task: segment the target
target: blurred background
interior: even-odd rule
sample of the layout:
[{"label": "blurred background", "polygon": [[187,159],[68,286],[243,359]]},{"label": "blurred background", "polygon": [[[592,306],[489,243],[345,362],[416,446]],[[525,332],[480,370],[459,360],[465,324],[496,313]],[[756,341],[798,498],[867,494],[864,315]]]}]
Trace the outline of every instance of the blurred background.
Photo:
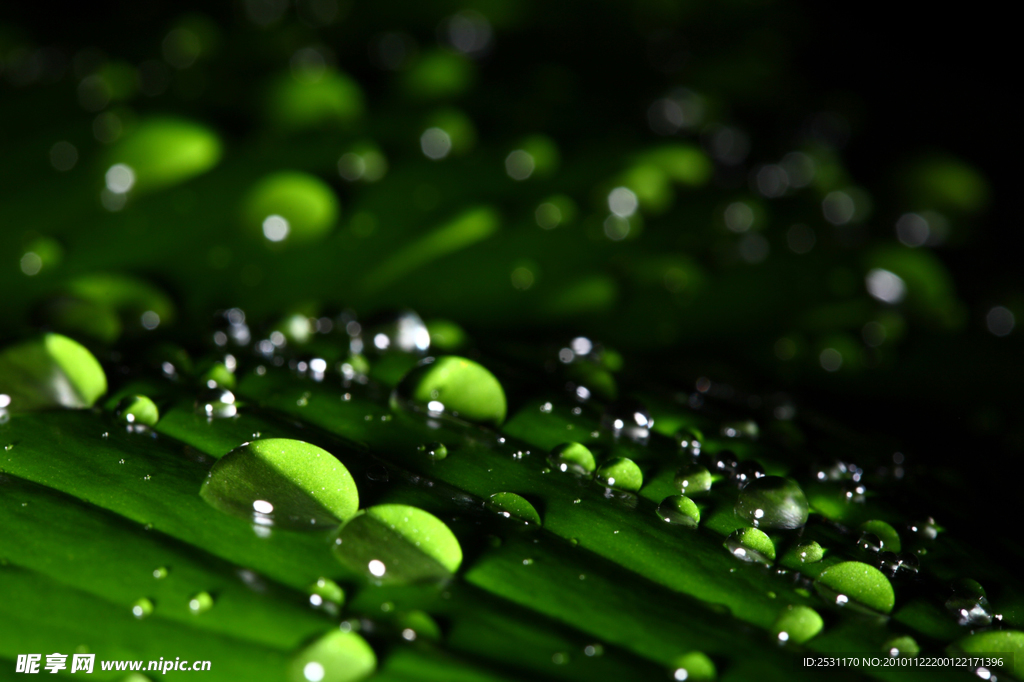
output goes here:
[{"label": "blurred background", "polygon": [[0,336],[6,343],[44,327],[63,331],[109,353],[160,337],[195,345],[217,310],[237,305],[266,326],[295,312],[314,318],[412,307],[426,318],[455,320],[486,348],[506,350],[510,341],[558,345],[581,333],[625,353],[627,375],[729,400],[740,391],[781,392],[861,429],[896,436],[916,466],[968,463],[980,484],[965,490],[957,473],[934,481],[973,501],[1014,490],[1010,469],[1023,446],[1020,345],[1024,300],[1017,237],[1019,217],[1008,25],[982,4],[965,14],[898,14],[892,8],[775,1],[546,3],[510,2],[353,3],[342,0],[247,0],[233,3],[112,3],[102,7],[38,1],[7,7],[0,24]]}]

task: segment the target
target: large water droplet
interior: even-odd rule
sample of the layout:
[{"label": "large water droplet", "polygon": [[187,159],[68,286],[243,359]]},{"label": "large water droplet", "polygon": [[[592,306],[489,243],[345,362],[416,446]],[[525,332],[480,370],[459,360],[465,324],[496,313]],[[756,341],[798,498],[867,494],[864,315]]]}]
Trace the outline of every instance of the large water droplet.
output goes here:
[{"label": "large water droplet", "polygon": [[665,498],[660,504],[657,509],[658,516],[667,523],[678,525],[691,528],[696,528],[700,519],[700,511],[694,502],[684,495],[676,495]]},{"label": "large water droplet", "polygon": [[630,458],[621,457],[610,460],[596,470],[596,479],[608,487],[633,492],[639,491],[643,483],[643,476],[639,467]]},{"label": "large water droplet", "polygon": [[815,582],[815,588],[828,600],[834,601],[838,605],[858,604],[869,609],[883,613],[889,613],[894,605],[895,597],[891,583],[878,569],[860,562],[850,561],[831,565],[823,571]]},{"label": "large water droplet", "polygon": [[590,450],[583,444],[576,442],[568,442],[556,446],[551,452],[549,459],[550,465],[560,472],[570,472],[583,475],[593,472],[596,468],[595,458]]},{"label": "large water droplet", "polygon": [[776,554],[773,542],[764,532],[756,528],[743,528],[735,531],[726,538],[724,545],[732,554],[741,560],[769,565],[775,560]]},{"label": "large water droplet", "polygon": [[503,388],[491,372],[479,364],[467,359],[455,356],[446,356],[417,366],[404,377],[392,395],[392,404],[397,407],[405,400],[425,407],[429,413],[447,412],[469,421],[499,425],[504,421],[507,405]]},{"label": "large water droplet", "polygon": [[379,582],[400,584],[444,580],[457,570],[462,560],[462,551],[456,538],[444,523],[429,513],[406,505],[387,504],[370,507],[347,523],[340,531],[334,549],[336,557],[351,570]]},{"label": "large water droplet", "polygon": [[633,440],[642,441],[646,440],[654,423],[649,411],[641,402],[633,399],[623,399],[608,405],[602,416],[601,422],[603,427],[610,430],[617,436],[624,436]]},{"label": "large water droplet", "polygon": [[154,426],[159,419],[159,410],[149,397],[142,395],[134,395],[123,398],[118,404],[117,413],[120,420],[130,425]]},{"label": "large water droplet", "polygon": [[439,461],[445,459],[448,455],[447,447],[443,443],[437,442],[433,442],[418,446],[418,451],[422,453],[433,461]]},{"label": "large water droplet", "polygon": [[795,481],[775,476],[768,476],[753,481],[746,485],[740,493],[735,506],[735,512],[756,527],[772,529],[794,529],[803,526],[807,521],[809,510],[808,502],[800,486]]},{"label": "large water droplet", "polygon": [[358,494],[354,480],[341,462],[328,452],[301,441],[285,439],[266,439],[247,443],[233,450],[215,463],[200,491],[201,496],[212,506],[224,512],[253,521],[260,526],[272,525],[296,529],[314,529],[350,518],[358,510]]},{"label": "large water droplet", "polygon": [[235,395],[230,390],[221,388],[208,388],[201,392],[195,403],[195,412],[210,419],[234,417],[238,411]]},{"label": "large water droplet", "polygon": [[818,634],[823,627],[823,621],[820,615],[812,608],[801,605],[791,605],[777,617],[772,626],[771,632],[780,643],[786,643],[803,644]]},{"label": "large water droplet", "polygon": [[24,411],[57,407],[77,408],[90,407],[107,391],[107,380],[101,365],[85,347],[65,336],[49,333],[38,339],[3,349],[0,353],[0,394],[3,398],[3,411]]},{"label": "large water droplet", "polygon": [[490,496],[487,506],[507,518],[515,518],[529,524],[541,525],[541,518],[534,506],[527,500],[521,496],[510,492],[499,492]]},{"label": "large water droplet", "polygon": [[709,491],[712,485],[712,480],[711,475],[707,468],[698,464],[694,463],[680,468],[677,472],[674,478],[674,484],[676,488],[686,495],[691,495],[703,493]]},{"label": "large water droplet", "polygon": [[376,657],[374,651],[361,636],[353,632],[341,630],[334,630],[321,637],[298,653],[289,665],[288,672],[288,682],[354,682],[370,675],[376,668]]}]

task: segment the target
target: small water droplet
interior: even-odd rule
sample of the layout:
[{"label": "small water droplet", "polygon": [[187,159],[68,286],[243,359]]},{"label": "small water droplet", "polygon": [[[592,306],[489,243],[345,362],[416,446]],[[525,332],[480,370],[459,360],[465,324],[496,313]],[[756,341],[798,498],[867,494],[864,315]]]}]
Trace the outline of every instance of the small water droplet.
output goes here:
[{"label": "small water droplet", "polygon": [[8,452],[14,449],[14,444],[10,443],[4,446],[4,450]]},{"label": "small water droplet", "polygon": [[541,524],[541,518],[535,507],[527,500],[521,496],[510,492],[501,492],[491,495],[487,503],[488,507],[506,518],[514,518],[526,524]]},{"label": "small water droplet", "polygon": [[153,401],[145,395],[133,395],[123,398],[119,403],[117,409],[118,418],[123,422],[132,425],[138,425],[152,427],[159,421],[159,410]]},{"label": "small water droplet", "polygon": [[617,437],[622,436],[640,442],[646,441],[654,422],[647,407],[637,400],[631,399],[624,399],[608,405],[602,415],[601,423],[604,428],[611,431]]},{"label": "small water droplet", "polygon": [[119,464],[123,464],[125,463],[125,459],[124,458],[120,458],[118,462]]},{"label": "small water droplet", "polygon": [[868,532],[864,532],[860,536],[857,543],[859,548],[866,552],[877,553],[881,551],[884,545],[883,541],[879,537],[872,533]]},{"label": "small water droplet", "polygon": [[734,474],[739,464],[738,459],[733,451],[726,449],[713,454],[710,459],[710,468],[713,473],[724,474],[730,476]]},{"label": "small water droplet", "polygon": [[159,567],[153,571],[153,577],[158,580],[166,578],[168,574],[168,569],[165,567]]},{"label": "small water droplet", "polygon": [[659,517],[665,522],[689,528],[696,528],[700,519],[700,511],[692,500],[684,495],[675,495],[666,498],[661,502],[656,511]]},{"label": "small water droplet", "polygon": [[674,480],[674,484],[677,489],[684,494],[689,495],[701,494],[710,490],[712,485],[712,480],[711,475],[707,468],[696,463],[692,463],[684,466],[677,470]]},{"label": "small water droplet", "polygon": [[800,486],[794,481],[776,476],[768,476],[754,480],[747,484],[739,494],[735,507],[735,513],[756,527],[772,529],[793,529],[801,527],[807,522],[809,511],[808,502]]},{"label": "small water droplet", "polygon": [[780,644],[792,643],[797,644],[802,644],[814,637],[820,632],[823,626],[823,621],[820,615],[812,608],[801,605],[789,605],[776,619],[770,630]]},{"label": "small water droplet", "polygon": [[131,609],[132,613],[136,618],[141,619],[146,617],[152,614],[154,610],[154,606],[152,601],[146,598],[141,598],[132,604]]},{"label": "small water droplet", "polygon": [[199,614],[209,610],[213,606],[214,602],[213,598],[207,591],[202,591],[192,596],[189,600],[188,606],[190,611],[194,614]]},{"label": "small water droplet", "polygon": [[912,637],[905,635],[891,637],[884,642],[882,646],[882,650],[888,657],[916,657],[920,651],[920,647]]},{"label": "small water droplet", "polygon": [[973,580],[965,579],[956,582],[953,586],[953,595],[946,601],[945,606],[947,610],[961,626],[970,627],[979,627],[991,624],[993,619],[985,591],[979,583]]},{"label": "small water droplet", "polygon": [[610,488],[633,492],[640,490],[643,482],[643,476],[639,467],[630,458],[620,457],[610,460],[597,469],[595,476],[596,480]]},{"label": "small water droplet", "polygon": [[569,442],[558,445],[552,450],[548,460],[552,467],[561,472],[568,472],[580,475],[585,475],[594,471],[596,467],[595,459],[591,451],[581,443]]},{"label": "small water droplet", "polygon": [[744,561],[769,565],[775,560],[775,548],[770,538],[761,530],[754,528],[743,528],[735,531],[726,538],[724,545],[734,556]]},{"label": "small water droplet", "polygon": [[416,449],[432,460],[436,461],[440,461],[444,459],[448,456],[448,452],[447,448],[443,443],[437,442],[433,442],[421,445]]},{"label": "small water droplet", "polygon": [[696,429],[688,428],[682,428],[675,433],[675,439],[679,444],[681,452],[695,458],[701,454],[702,446],[702,436]]},{"label": "small water droplet", "polygon": [[195,412],[210,419],[235,417],[238,410],[235,396],[229,389],[214,388],[204,390],[197,399],[195,403]]},{"label": "small water droplet", "polygon": [[747,460],[738,464],[733,475],[733,480],[741,489],[751,482],[766,476],[764,469],[759,463],[753,460]]},{"label": "small water droplet", "polygon": [[552,662],[556,665],[563,665],[569,663],[569,655],[564,652],[558,652],[552,655]]}]

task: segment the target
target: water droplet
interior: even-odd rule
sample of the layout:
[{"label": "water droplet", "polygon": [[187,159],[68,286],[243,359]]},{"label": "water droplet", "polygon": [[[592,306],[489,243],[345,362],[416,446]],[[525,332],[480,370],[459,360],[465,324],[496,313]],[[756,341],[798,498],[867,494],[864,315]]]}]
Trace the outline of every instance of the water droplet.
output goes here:
[{"label": "water droplet", "polygon": [[212,608],[214,603],[213,597],[207,591],[202,591],[192,596],[189,601],[189,610],[194,614],[200,614]]},{"label": "water droplet", "polygon": [[712,455],[710,461],[710,468],[712,472],[732,476],[739,464],[738,459],[733,451],[725,449],[718,452]]},{"label": "water droplet", "polygon": [[507,518],[515,518],[525,523],[540,525],[541,521],[540,515],[530,502],[521,496],[510,492],[499,492],[490,496],[487,507]]},{"label": "water droplet", "polygon": [[953,595],[945,602],[945,607],[961,626],[970,627],[979,627],[991,624],[993,619],[985,591],[977,581],[966,579],[956,582],[953,586]]},{"label": "water droplet", "polygon": [[929,517],[921,522],[911,524],[907,529],[914,535],[924,540],[934,540],[937,536],[941,529],[935,522],[933,518]]},{"label": "water droplet", "polygon": [[723,437],[730,438],[744,438],[754,440],[758,439],[759,429],[757,423],[752,420],[728,422],[721,426],[720,432]]},{"label": "water droplet", "polygon": [[901,635],[888,638],[882,645],[882,650],[888,657],[916,657],[920,651],[920,647],[914,639],[907,635]]},{"label": "water droplet", "polygon": [[665,522],[690,528],[696,528],[700,519],[700,511],[692,500],[684,495],[674,495],[664,499],[657,508],[657,514]]},{"label": "water droplet", "polygon": [[879,570],[867,564],[854,561],[847,561],[830,566],[823,571],[813,585],[823,597],[839,605],[856,604],[876,612],[889,613],[893,607],[895,598],[891,583]]},{"label": "water droplet", "polygon": [[386,504],[369,507],[342,527],[333,550],[336,557],[349,568],[381,583],[404,584],[445,580],[456,571],[462,560],[462,550],[456,538],[444,523],[426,511],[405,505]]},{"label": "water droplet", "polygon": [[741,488],[743,488],[752,481],[762,478],[766,476],[764,469],[759,463],[753,460],[747,460],[738,464],[733,475],[734,482]]},{"label": "water droplet", "polygon": [[948,650],[951,654],[967,654],[981,656],[990,656],[1001,653],[1008,654],[1007,658],[1009,665],[1006,671],[1017,679],[1024,679],[1024,632],[1013,630],[992,630],[970,635],[953,643]]},{"label": "water droplet", "polygon": [[49,333],[36,340],[4,348],[0,353],[0,394],[5,404],[0,412],[7,415],[7,408],[29,411],[54,407],[80,408],[91,407],[107,390],[107,380],[102,367],[88,349],[70,338],[54,333]]},{"label": "water droplet", "polygon": [[13,443],[9,443],[4,446],[4,450],[8,452],[9,452],[14,449],[14,445]]},{"label": "water droplet", "polygon": [[712,485],[712,479],[710,473],[706,467],[694,463],[684,466],[678,470],[674,479],[674,484],[676,488],[686,495],[691,495],[703,493],[709,491]]},{"label": "water droplet", "polygon": [[604,428],[612,431],[616,437],[623,436],[636,441],[645,441],[648,437],[654,421],[645,405],[635,399],[623,399],[608,405],[602,415],[601,422]]},{"label": "water droplet", "polygon": [[787,643],[802,644],[814,637],[820,632],[824,624],[820,615],[812,608],[801,605],[790,605],[777,617],[772,626],[771,631],[779,643]]},{"label": "water droplet", "polygon": [[868,532],[863,532],[858,539],[858,546],[863,550],[867,552],[877,553],[881,551],[883,546],[883,542],[879,537],[872,533]]},{"label": "water droplet", "polygon": [[735,531],[726,538],[724,545],[732,554],[741,560],[769,565],[775,560],[775,547],[770,538],[762,531],[756,528],[743,528]]},{"label": "water droplet", "polygon": [[608,487],[633,492],[640,490],[643,482],[643,476],[641,470],[631,459],[620,457],[610,460],[597,469],[595,476],[598,481]]},{"label": "water droplet", "polygon": [[312,606],[319,608],[323,608],[336,613],[339,607],[343,604],[345,595],[343,590],[337,583],[330,579],[321,577],[306,589],[309,595],[309,601]]},{"label": "water droplet", "polygon": [[370,675],[376,668],[377,663],[374,651],[360,635],[350,629],[339,629],[329,632],[298,653],[289,665],[287,676],[288,682],[354,682]]},{"label": "water droplet", "polygon": [[602,644],[594,644],[586,645],[583,650],[585,655],[589,657],[599,656],[603,655],[604,650]]},{"label": "water droplet", "polygon": [[784,563],[791,566],[820,562],[824,555],[824,551],[820,544],[815,541],[808,541],[795,546],[786,552],[784,559]]},{"label": "water droplet", "polygon": [[563,665],[568,663],[570,659],[568,654],[564,652],[558,652],[552,655],[552,662],[556,665]]},{"label": "water droplet", "polygon": [[426,406],[428,413],[448,412],[467,421],[499,425],[504,421],[507,409],[506,399],[502,386],[490,371],[473,361],[455,356],[443,356],[431,362],[425,361],[410,371],[402,380],[392,395],[392,407],[399,407],[405,402]]},{"label": "water droplet", "polygon": [[553,468],[559,471],[585,475],[593,472],[596,468],[595,458],[590,450],[582,444],[575,442],[568,442],[556,446],[552,451],[548,459]]},{"label": "water droplet", "polygon": [[809,511],[808,502],[800,486],[794,481],[776,476],[767,476],[755,480],[746,485],[740,493],[735,506],[735,513],[758,528],[779,529],[793,529],[801,527],[807,522]]},{"label": "water droplet", "polygon": [[692,651],[676,657],[672,665],[672,678],[678,682],[704,682],[714,680],[718,674],[714,664],[708,656],[698,651]]},{"label": "water droplet", "polygon": [[696,458],[701,454],[703,438],[698,430],[689,428],[682,428],[675,433],[675,438],[679,445],[682,452]]},{"label": "water droplet", "polygon": [[204,389],[195,402],[195,412],[210,419],[234,417],[237,413],[237,406],[235,396],[230,390],[220,388]]},{"label": "water droplet", "polygon": [[159,567],[153,571],[153,577],[158,580],[166,578],[169,573],[167,567]]},{"label": "water droplet", "polygon": [[[877,520],[871,520],[861,524],[860,528],[862,535],[859,544],[861,544],[862,548],[871,551],[879,551],[883,549],[892,552],[900,552],[902,547],[899,535],[891,525],[883,521]],[[878,542],[877,549],[872,549],[864,547],[865,535],[872,535]],[[866,540],[870,541],[870,537]]]},{"label": "water droplet", "polygon": [[117,409],[117,415],[122,422],[132,425],[154,426],[159,418],[159,412],[157,407],[149,397],[142,395],[127,396],[119,402]]},{"label": "water droplet", "polygon": [[435,461],[439,461],[445,459],[448,455],[448,451],[445,445],[439,442],[433,442],[418,446],[418,451],[425,454],[426,456]]},{"label": "water droplet", "polygon": [[154,610],[154,606],[152,601],[146,598],[141,598],[134,602],[131,608],[132,613],[136,618],[141,619],[146,617],[152,614]]},{"label": "water droplet", "polygon": [[348,471],[333,455],[317,447],[297,440],[281,439],[266,439],[244,444],[233,450],[215,463],[199,492],[207,503],[223,512],[253,521],[259,526],[277,526],[295,529],[307,529],[333,524],[352,517],[358,509],[358,494],[355,483]]}]

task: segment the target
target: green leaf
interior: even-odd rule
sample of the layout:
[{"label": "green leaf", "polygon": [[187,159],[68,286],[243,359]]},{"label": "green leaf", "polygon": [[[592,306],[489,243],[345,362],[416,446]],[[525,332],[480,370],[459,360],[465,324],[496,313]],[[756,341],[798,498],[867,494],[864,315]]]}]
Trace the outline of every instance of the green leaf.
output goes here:
[{"label": "green leaf", "polygon": [[10,409],[22,411],[57,407],[80,408],[92,406],[107,390],[107,379],[98,361],[86,348],[66,336],[50,333],[39,339],[4,349],[0,354],[0,395],[9,396]]}]

